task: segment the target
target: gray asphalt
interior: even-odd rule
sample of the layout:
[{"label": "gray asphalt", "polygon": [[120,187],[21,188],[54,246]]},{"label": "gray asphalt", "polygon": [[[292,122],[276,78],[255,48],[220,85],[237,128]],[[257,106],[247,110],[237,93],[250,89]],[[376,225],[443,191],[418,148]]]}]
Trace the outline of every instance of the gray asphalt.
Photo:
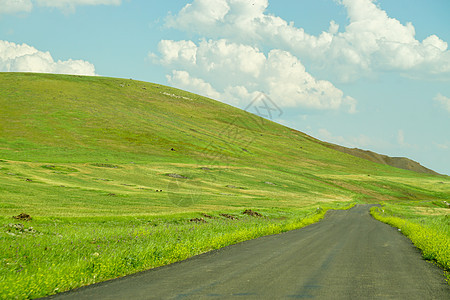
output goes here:
[{"label": "gray asphalt", "polygon": [[361,205],[346,211],[329,211],[323,221],[304,228],[277,235],[269,236],[241,243],[195,257],[182,262],[72,291],[52,297],[52,299],[259,299],[307,298],[326,299],[450,299],[450,287],[445,281],[442,270],[422,258],[420,253],[407,238],[396,229],[373,219],[369,214],[370,205]]}]

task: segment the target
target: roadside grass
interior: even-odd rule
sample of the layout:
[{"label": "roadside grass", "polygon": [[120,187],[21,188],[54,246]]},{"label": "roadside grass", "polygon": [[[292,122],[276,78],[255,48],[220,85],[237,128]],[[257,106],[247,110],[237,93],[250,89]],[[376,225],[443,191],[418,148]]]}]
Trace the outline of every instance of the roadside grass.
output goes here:
[{"label": "roadside grass", "polygon": [[[247,239],[301,227],[321,218],[327,207],[334,208],[356,202],[377,203],[384,200],[415,204],[419,198],[430,202],[450,198],[450,177],[421,174],[374,163],[329,149],[310,136],[222,103],[180,90],[155,84],[126,79],[25,73],[0,73],[0,298],[33,298],[155,267]],[[266,218],[245,217],[240,214],[247,207],[262,213]],[[212,215],[214,219],[203,218],[209,223],[191,223],[190,218],[202,218],[201,213]],[[21,213],[30,214],[34,220],[27,222],[11,219]],[[239,220],[225,219],[220,213],[239,215]]]},{"label": "roadside grass", "polygon": [[[315,206],[297,210],[262,210],[263,217],[248,216],[239,211],[229,211],[221,212],[237,218],[233,220],[223,216],[219,212],[206,214],[184,214],[154,217],[127,217],[53,218],[39,217],[29,221],[19,221],[6,218],[0,219],[1,228],[0,235],[0,297],[4,299],[27,299],[45,296],[82,286],[130,274],[182,260],[195,255],[247,240],[300,228],[319,221],[330,207],[319,207]],[[335,203],[331,206],[336,209],[345,209],[352,206],[347,203]]]},{"label": "roadside grass", "polygon": [[446,276],[448,284],[450,285],[450,209],[442,207],[442,201],[418,201],[416,202],[388,203],[384,203],[382,208],[374,207],[371,209],[371,213],[374,218],[397,228],[414,243],[417,248],[421,250],[424,259],[434,262],[443,269]]}]

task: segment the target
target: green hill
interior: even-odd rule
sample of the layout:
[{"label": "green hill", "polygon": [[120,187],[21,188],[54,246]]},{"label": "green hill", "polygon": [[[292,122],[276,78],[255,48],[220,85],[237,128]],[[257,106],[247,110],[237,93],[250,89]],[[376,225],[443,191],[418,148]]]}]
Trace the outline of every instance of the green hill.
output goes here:
[{"label": "green hill", "polygon": [[[443,190],[436,189],[432,182],[445,179],[401,170],[367,161],[330,149],[307,135],[213,100],[183,91],[159,85],[131,80],[90,77],[34,74],[2,73],[0,79],[0,157],[3,161],[0,172],[3,188],[0,198],[3,207],[2,214],[9,215],[25,210],[33,214],[61,215],[68,211],[72,214],[110,213],[115,214],[135,213],[136,206],[141,214],[177,210],[177,206],[167,201],[172,192],[175,199],[192,194],[196,197],[189,209],[241,206],[271,207],[300,206],[318,201],[365,199],[369,201],[396,199],[424,199],[442,196]],[[108,194],[118,195],[134,206],[113,211],[109,205]],[[85,209],[79,212],[72,212],[70,206],[81,202]],[[54,206],[41,205],[41,200],[55,197]],[[99,201],[84,203],[85,197],[98,197]],[[173,178],[166,174],[177,174],[188,178]],[[176,185],[173,190],[169,187],[173,181]],[[26,194],[38,195],[31,199]]]},{"label": "green hill", "polygon": [[[180,260],[189,256],[247,239],[300,227],[320,218],[327,207],[339,207],[359,202],[414,203],[419,206],[445,210],[441,200],[450,200],[450,179],[446,176],[413,172],[374,162],[333,149],[333,145],[319,141],[305,134],[219,102],[174,88],[133,80],[92,77],[21,73],[0,73],[0,225],[3,229],[0,233],[0,298],[26,298],[42,296]],[[241,214],[245,208],[264,214],[264,219]],[[12,219],[21,213],[30,214],[32,221]]]}]

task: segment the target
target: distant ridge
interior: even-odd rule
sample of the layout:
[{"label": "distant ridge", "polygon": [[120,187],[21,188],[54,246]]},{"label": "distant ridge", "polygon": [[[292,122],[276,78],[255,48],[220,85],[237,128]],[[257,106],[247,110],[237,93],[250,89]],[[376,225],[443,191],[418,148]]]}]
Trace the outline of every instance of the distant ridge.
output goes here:
[{"label": "distant ridge", "polygon": [[392,157],[385,155],[379,154],[368,150],[364,150],[356,148],[349,148],[333,144],[327,143],[322,144],[329,148],[345,153],[361,158],[374,162],[395,167],[401,169],[408,170],[420,173],[430,174],[435,175],[443,175],[434,171],[423,166],[419,163],[408,158],[402,157]]}]

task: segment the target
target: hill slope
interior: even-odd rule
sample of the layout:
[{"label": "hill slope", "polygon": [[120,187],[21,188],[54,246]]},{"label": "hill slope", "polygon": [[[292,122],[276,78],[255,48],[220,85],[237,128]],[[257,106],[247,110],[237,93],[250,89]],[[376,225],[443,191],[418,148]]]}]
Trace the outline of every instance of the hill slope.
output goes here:
[{"label": "hill slope", "polygon": [[[364,199],[368,201],[403,199],[431,199],[448,195],[448,186],[436,184],[447,179],[407,171],[379,164],[331,149],[323,143],[307,135],[213,100],[173,88],[133,80],[44,74],[0,73],[0,159],[0,180],[4,183],[0,197],[4,214],[16,213],[26,209],[36,214],[63,214],[73,210],[73,205],[84,205],[78,214],[133,214],[137,210],[145,214],[182,210],[188,209],[256,206],[261,207],[283,207],[300,206],[325,201]],[[121,204],[112,210],[109,195],[114,195]],[[42,204],[44,199],[53,199],[53,208]]]},{"label": "hill slope", "polygon": [[332,149],[345,153],[368,160],[374,162],[391,166],[402,169],[416,172],[437,175],[441,175],[434,171],[423,166],[419,163],[408,158],[404,157],[392,157],[385,155],[379,154],[371,151],[354,148],[349,148],[333,144],[325,143],[323,144]]},{"label": "hill slope", "polygon": [[[169,87],[131,80],[107,78],[40,74],[0,73],[0,229],[0,298],[30,299],[44,296],[179,261],[200,253],[257,237],[299,228],[320,220],[328,208],[342,208],[358,202],[389,202],[417,214],[429,211],[440,214],[443,225],[448,208],[442,200],[450,201],[450,177],[417,173],[373,162],[331,149],[326,144],[307,135],[213,100]],[[444,257],[448,243],[444,237],[432,241],[444,241],[433,251]],[[431,222],[438,224],[434,214]]]}]

